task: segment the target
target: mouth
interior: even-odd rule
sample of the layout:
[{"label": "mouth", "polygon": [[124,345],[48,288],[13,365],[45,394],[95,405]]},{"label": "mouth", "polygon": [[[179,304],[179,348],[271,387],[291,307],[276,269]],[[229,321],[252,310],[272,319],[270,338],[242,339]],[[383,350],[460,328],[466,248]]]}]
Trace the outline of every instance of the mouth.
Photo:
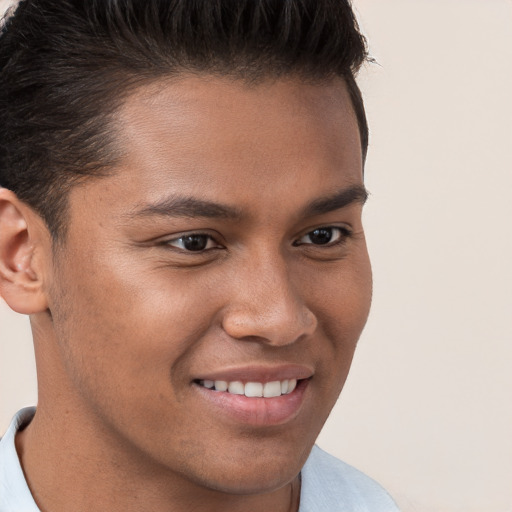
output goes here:
[{"label": "mouth", "polygon": [[237,371],[235,375],[213,378],[201,378],[193,380],[193,386],[205,407],[204,412],[211,410],[215,418],[239,425],[255,427],[268,427],[288,424],[296,418],[300,413],[306,400],[307,392],[312,375],[304,372],[293,375],[282,375],[280,379],[276,374],[270,375],[246,375],[246,378]]},{"label": "mouth", "polygon": [[248,398],[274,398],[292,393],[296,388],[299,381],[295,379],[276,380],[268,382],[257,382],[255,381],[245,382],[238,380],[231,381],[221,380],[210,380],[202,379],[194,382],[200,386],[210,390],[227,393],[235,395],[242,395]]}]

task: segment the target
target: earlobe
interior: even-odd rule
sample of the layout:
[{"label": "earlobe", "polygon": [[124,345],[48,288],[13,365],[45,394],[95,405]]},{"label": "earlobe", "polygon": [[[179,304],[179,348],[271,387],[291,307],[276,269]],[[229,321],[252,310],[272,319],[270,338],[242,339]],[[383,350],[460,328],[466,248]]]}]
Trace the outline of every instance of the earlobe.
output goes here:
[{"label": "earlobe", "polygon": [[24,314],[34,314],[47,309],[47,301],[43,290],[42,267],[36,256],[38,246],[36,233],[39,229],[35,222],[35,214],[31,213],[29,207],[20,201],[13,192],[0,187],[0,295],[14,311]]}]

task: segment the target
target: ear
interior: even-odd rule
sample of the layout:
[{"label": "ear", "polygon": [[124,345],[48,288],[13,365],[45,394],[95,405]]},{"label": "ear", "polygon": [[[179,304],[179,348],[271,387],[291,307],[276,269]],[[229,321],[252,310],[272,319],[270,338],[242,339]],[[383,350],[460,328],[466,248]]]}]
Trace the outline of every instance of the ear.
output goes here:
[{"label": "ear", "polygon": [[43,233],[46,229],[42,220],[26,204],[19,200],[13,192],[0,187],[0,295],[13,310],[19,313],[28,315],[45,311],[48,307],[43,285],[43,265],[42,256],[46,251],[41,242]]}]

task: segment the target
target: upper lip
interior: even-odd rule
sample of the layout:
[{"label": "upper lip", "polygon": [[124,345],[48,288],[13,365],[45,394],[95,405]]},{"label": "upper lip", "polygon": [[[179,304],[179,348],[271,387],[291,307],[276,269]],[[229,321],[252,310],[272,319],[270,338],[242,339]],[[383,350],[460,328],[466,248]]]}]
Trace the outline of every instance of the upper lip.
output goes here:
[{"label": "upper lip", "polygon": [[272,365],[258,366],[254,365],[237,367],[232,367],[208,371],[197,376],[192,380],[220,380],[230,382],[236,381],[249,382],[259,382],[263,383],[275,381],[294,379],[298,380],[310,378],[314,372],[311,366],[294,364],[286,364],[282,365]]}]

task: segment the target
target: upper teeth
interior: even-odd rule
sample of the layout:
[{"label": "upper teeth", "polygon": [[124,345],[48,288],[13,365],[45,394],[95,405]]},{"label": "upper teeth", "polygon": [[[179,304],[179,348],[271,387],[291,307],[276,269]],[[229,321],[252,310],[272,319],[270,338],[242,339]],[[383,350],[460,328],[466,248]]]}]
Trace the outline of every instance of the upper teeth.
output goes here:
[{"label": "upper teeth", "polygon": [[219,380],[202,380],[198,383],[207,388],[227,392],[234,394],[243,395],[247,397],[262,397],[269,398],[281,396],[283,394],[291,393],[295,388],[297,384],[297,379],[289,379],[289,380],[266,382],[267,383],[255,382],[250,382],[244,383],[240,381],[233,381],[231,382]]}]

